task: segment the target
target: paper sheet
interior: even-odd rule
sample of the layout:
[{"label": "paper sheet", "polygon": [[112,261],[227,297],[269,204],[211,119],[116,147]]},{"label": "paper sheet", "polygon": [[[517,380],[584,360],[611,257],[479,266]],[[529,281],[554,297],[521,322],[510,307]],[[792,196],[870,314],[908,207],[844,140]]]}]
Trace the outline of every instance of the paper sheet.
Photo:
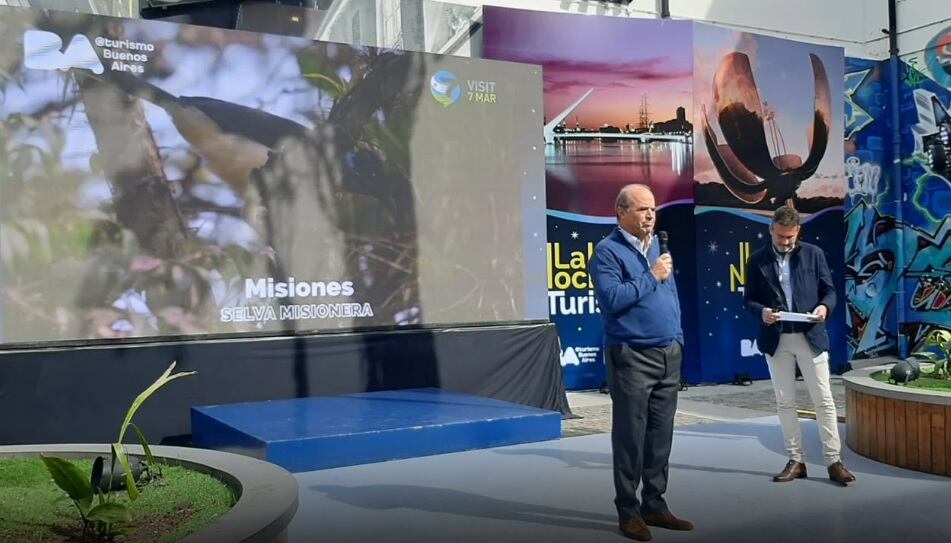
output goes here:
[{"label": "paper sheet", "polygon": [[779,312],[779,321],[800,322],[816,322],[817,318],[813,314],[809,313],[783,312]]}]

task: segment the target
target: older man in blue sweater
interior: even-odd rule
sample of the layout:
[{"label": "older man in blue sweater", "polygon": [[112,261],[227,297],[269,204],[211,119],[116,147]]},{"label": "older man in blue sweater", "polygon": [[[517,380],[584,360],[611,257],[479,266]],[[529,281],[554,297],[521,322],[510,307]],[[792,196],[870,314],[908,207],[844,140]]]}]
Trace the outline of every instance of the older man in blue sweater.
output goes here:
[{"label": "older man in blue sweater", "polygon": [[[604,327],[604,352],[613,407],[612,442],[616,508],[619,516],[619,527],[623,535],[634,540],[647,541],[652,538],[648,525],[677,530],[692,530],[692,523],[672,515],[664,498],[667,487],[668,467],[681,371],[683,337],[680,308],[670,254],[661,254],[658,240],[653,233],[656,218],[655,199],[649,187],[642,185],[628,185],[621,190],[616,201],[618,228],[598,244],[589,264],[589,272],[594,283]],[[643,483],[640,502],[637,497],[638,483]]]}]

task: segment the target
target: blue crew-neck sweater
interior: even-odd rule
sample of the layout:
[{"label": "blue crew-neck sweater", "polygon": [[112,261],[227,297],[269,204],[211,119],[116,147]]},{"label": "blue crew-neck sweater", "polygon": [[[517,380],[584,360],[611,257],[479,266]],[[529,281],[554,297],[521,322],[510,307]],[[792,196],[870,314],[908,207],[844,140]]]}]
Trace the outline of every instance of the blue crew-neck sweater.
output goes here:
[{"label": "blue crew-neck sweater", "polygon": [[658,240],[654,237],[647,252],[647,258],[625,239],[620,229],[616,228],[609,236],[599,242],[589,263],[588,271],[593,282],[603,322],[605,346],[628,345],[635,348],[666,347],[676,340],[683,344],[679,299],[673,273],[664,282],[658,282],[649,269],[660,255]]}]

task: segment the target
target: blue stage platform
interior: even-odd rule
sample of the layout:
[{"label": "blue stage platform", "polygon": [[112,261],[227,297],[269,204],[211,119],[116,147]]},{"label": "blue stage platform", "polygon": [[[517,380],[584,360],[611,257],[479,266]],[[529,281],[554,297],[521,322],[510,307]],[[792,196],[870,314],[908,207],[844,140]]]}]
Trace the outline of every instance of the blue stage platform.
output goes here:
[{"label": "blue stage platform", "polygon": [[194,446],[245,454],[279,465],[293,472],[299,472],[555,439],[561,436],[561,413],[491,399],[428,388],[211,406],[193,407],[191,413],[192,437]]}]

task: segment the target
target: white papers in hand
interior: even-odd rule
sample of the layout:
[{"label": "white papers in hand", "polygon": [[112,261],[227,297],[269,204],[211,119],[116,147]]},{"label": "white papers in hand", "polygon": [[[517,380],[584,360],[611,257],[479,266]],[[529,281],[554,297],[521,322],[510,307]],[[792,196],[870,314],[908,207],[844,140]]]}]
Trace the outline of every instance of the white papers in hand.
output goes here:
[{"label": "white papers in hand", "polygon": [[800,322],[813,322],[817,321],[817,317],[810,313],[804,313],[788,312],[781,311],[779,314],[779,321]]}]

